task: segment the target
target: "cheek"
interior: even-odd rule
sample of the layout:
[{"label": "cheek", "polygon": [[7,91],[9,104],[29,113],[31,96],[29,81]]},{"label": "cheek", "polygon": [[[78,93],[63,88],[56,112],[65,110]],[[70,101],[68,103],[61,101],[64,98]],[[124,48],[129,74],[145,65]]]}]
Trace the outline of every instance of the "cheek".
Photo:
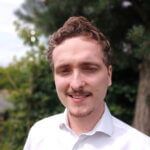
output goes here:
[{"label": "cheek", "polygon": [[94,78],[91,80],[90,81],[92,90],[94,91],[92,92],[101,93],[105,93],[106,92],[109,85],[109,81],[107,77],[108,76],[99,76],[98,78]]},{"label": "cheek", "polygon": [[57,92],[61,92],[65,90],[67,86],[67,84],[66,80],[58,77],[55,77],[54,80],[55,80],[55,84]]},{"label": "cheek", "polygon": [[92,81],[90,81],[93,85],[94,86],[96,87],[99,86],[97,87],[102,86],[106,86],[107,87],[109,83],[109,78],[105,75],[101,76],[103,75],[101,75],[95,78],[89,79]]}]

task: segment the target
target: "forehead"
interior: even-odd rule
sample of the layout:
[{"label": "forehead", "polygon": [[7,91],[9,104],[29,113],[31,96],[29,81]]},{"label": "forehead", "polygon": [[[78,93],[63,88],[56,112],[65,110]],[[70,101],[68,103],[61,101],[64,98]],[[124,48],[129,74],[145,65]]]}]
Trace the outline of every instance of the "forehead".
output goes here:
[{"label": "forehead", "polygon": [[53,52],[52,58],[53,60],[54,66],[59,64],[71,62],[73,63],[78,62],[85,62],[102,61],[103,57],[102,47],[97,41],[90,39],[88,39],[82,36],[78,37],[75,37],[67,39],[60,44],[61,45],[56,46]]}]

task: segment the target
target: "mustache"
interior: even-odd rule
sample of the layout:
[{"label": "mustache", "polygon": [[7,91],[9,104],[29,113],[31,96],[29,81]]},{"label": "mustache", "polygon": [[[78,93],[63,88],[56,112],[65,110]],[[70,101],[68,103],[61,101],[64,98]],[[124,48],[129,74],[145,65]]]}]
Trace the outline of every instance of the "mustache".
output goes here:
[{"label": "mustache", "polygon": [[80,89],[75,89],[77,90],[70,90],[67,92],[66,93],[66,94],[71,96],[74,95],[78,95],[76,96],[80,95],[84,96],[88,96],[92,95],[92,93],[88,91]]}]

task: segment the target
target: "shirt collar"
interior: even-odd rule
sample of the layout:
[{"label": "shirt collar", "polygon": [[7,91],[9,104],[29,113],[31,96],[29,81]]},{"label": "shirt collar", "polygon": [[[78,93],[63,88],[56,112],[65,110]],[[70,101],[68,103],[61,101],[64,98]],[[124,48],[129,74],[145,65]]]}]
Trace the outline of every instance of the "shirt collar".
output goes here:
[{"label": "shirt collar", "polygon": [[[103,133],[107,135],[111,136],[113,132],[113,125],[112,116],[106,104],[105,105],[105,109],[103,114],[101,118],[96,125],[90,132],[86,133],[86,135],[92,135],[96,133],[97,132]],[[67,113],[67,109],[64,110],[66,111],[64,111],[62,119],[60,121],[59,127],[62,129],[66,128],[66,129],[71,131],[71,130],[68,124]]]},{"label": "shirt collar", "polygon": [[101,132],[110,136],[112,135],[113,131],[113,123],[112,116],[106,104],[105,105],[105,109],[103,114],[101,118],[98,122],[95,127],[92,131],[93,133],[97,132]]},{"label": "shirt collar", "polygon": [[69,127],[67,115],[67,109],[65,109],[64,114],[63,112],[62,117],[59,123],[59,128],[61,128],[61,129],[65,127],[68,129],[69,129]]}]

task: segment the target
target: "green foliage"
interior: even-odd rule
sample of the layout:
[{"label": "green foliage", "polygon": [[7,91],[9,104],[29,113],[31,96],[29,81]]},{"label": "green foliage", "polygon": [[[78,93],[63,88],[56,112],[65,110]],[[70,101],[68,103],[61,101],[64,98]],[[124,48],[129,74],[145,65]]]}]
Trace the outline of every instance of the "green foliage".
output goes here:
[{"label": "green foliage", "polygon": [[[36,57],[35,60],[29,61],[25,61],[23,65],[24,71],[27,75],[27,78],[24,78],[25,82],[20,82],[21,86],[18,88],[13,90],[10,98],[13,103],[15,107],[14,109],[9,112],[9,119],[3,124],[2,133],[4,139],[1,140],[0,146],[5,147],[2,149],[6,150],[6,146],[11,147],[11,149],[17,150],[21,150],[26,138],[28,132],[33,123],[38,120],[48,116],[62,111],[63,109],[56,96],[56,92],[54,88],[54,84],[52,78],[52,74],[49,68],[49,64],[40,56],[41,59],[38,58],[40,57]],[[16,66],[19,64],[15,64]],[[9,145],[6,144],[9,143]],[[22,62],[17,62],[20,63]]]},{"label": "green foliage", "polygon": [[38,39],[38,38],[40,34],[41,33],[37,32],[33,27],[28,28],[30,27],[24,25],[17,21],[16,22],[15,20],[14,25],[19,37],[23,40],[24,44],[27,45],[31,46],[31,47],[35,45],[38,45],[39,40]]},{"label": "green foliage", "polygon": [[135,85],[129,85],[126,83],[127,84],[114,83],[110,89],[107,97],[107,102],[112,113],[118,118],[119,118],[124,121],[128,123],[128,124],[132,124],[132,117],[133,117],[135,101],[136,89]]},{"label": "green foliage", "polygon": [[128,36],[130,40],[131,38],[133,42],[137,44],[139,44],[139,41],[141,43],[144,37],[144,31],[145,33],[144,28],[142,25],[138,25],[140,26],[133,26],[133,27],[130,31],[129,29]]},{"label": "green foliage", "polygon": [[7,88],[11,87],[10,86],[9,82],[6,76],[6,73],[4,68],[0,67],[0,89],[5,88],[3,87]]},{"label": "green foliage", "polygon": [[134,56],[141,60],[146,59],[150,59],[149,57],[150,53],[150,31],[145,29],[145,27],[141,25],[137,26],[133,26],[133,28],[129,30],[128,35],[128,39],[132,41],[134,45],[134,49],[133,50]]},{"label": "green foliage", "polygon": [[24,83],[27,77],[27,72],[24,71],[26,70],[23,70],[22,66],[18,64],[19,65],[10,65],[10,66],[6,68],[2,68],[1,66],[0,71],[0,89],[5,89],[5,88],[10,90],[12,89],[16,89],[20,88],[22,88],[20,87],[24,85],[20,84],[21,82]]},{"label": "green foliage", "polygon": [[[126,122],[130,124],[132,124],[132,120],[134,112],[135,98],[136,100],[138,81],[137,83],[138,77],[138,69],[137,69],[134,64],[132,67],[132,65],[128,66],[124,65],[124,68],[122,68],[122,66],[114,65],[113,76],[112,82],[113,82],[112,86],[109,88],[108,93],[106,100],[112,113],[117,117]],[[130,59],[126,61],[129,61],[130,63]],[[133,66],[134,66],[134,70],[133,67]]]},{"label": "green foliage", "polygon": [[[49,116],[63,111],[63,107],[57,98],[56,93],[54,86],[53,77],[48,63],[45,57],[45,46],[40,44],[32,47],[31,51],[27,53],[25,57],[20,60],[15,62],[6,68],[3,68],[3,72],[9,71],[9,76],[11,80],[5,79],[9,83],[15,85],[10,88],[11,92],[10,100],[14,105],[14,109],[9,111],[9,119],[2,123],[2,127],[0,128],[1,134],[0,146],[4,150],[9,149],[20,150],[22,149],[28,132],[30,128],[36,121]],[[9,88],[6,86],[2,86],[2,88]]]}]

